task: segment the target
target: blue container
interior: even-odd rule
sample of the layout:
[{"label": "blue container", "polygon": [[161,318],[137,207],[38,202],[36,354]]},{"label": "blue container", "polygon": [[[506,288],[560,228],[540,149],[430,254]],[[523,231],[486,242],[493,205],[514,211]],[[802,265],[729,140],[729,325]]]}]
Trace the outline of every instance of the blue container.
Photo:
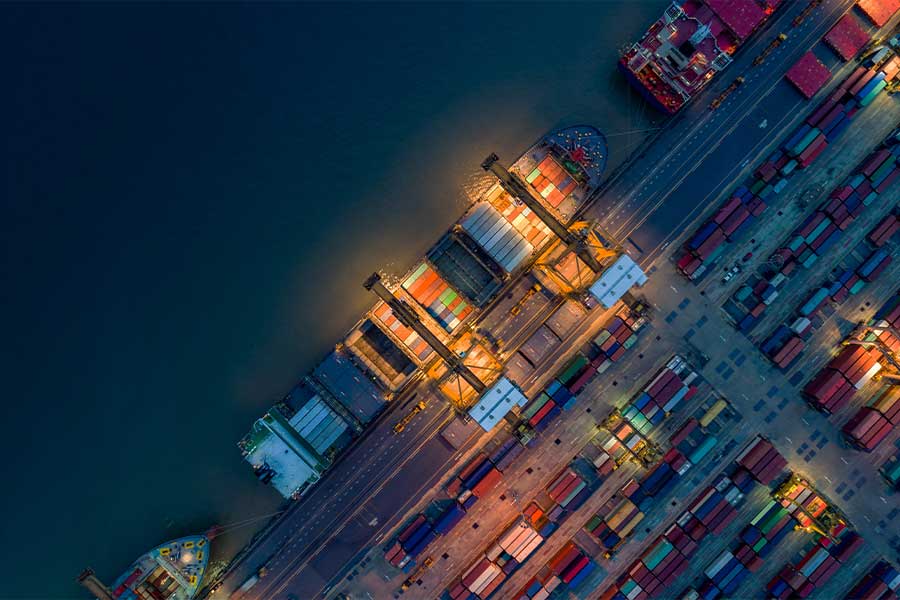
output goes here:
[{"label": "blue container", "polygon": [[829,236],[820,246],[816,251],[816,255],[822,256],[838,242],[842,238],[843,231],[839,229],[835,229]]},{"label": "blue container", "polygon": [[640,410],[644,408],[648,403],[652,399],[648,393],[644,392],[637,397],[633,405]]},{"label": "blue container", "polygon": [[543,586],[540,581],[535,581],[526,589],[526,593],[529,597],[533,596],[541,590]]},{"label": "blue container", "polygon": [[463,481],[463,488],[470,489],[476,485],[493,467],[493,463],[489,460],[486,457],[483,462],[467,477]]},{"label": "blue container", "polygon": [[810,125],[805,124],[793,133],[794,134],[783,144],[782,148],[789,149],[795,147],[812,129]]},{"label": "blue container", "polygon": [[857,271],[862,278],[868,277],[887,255],[887,252],[882,249],[879,249],[872,254]]},{"label": "blue container", "polygon": [[748,313],[740,322],[738,326],[739,330],[743,332],[749,331],[756,324],[757,318],[752,315]]},{"label": "blue container", "polygon": [[740,539],[745,543],[752,546],[754,544],[762,537],[761,531],[756,527],[751,525],[745,528],[741,534]]},{"label": "blue container", "polygon": [[425,537],[424,537],[414,546],[408,550],[408,554],[414,557],[421,553],[437,536],[437,533],[432,530],[429,530]]},{"label": "blue container", "polygon": [[557,529],[558,525],[554,522],[549,521],[540,529],[539,534],[541,537],[546,539],[548,537]]},{"label": "blue container", "polygon": [[851,122],[850,118],[844,117],[838,124],[834,126],[831,130],[826,136],[826,142],[831,142],[839,137],[849,126]]},{"label": "blue container", "polygon": [[741,185],[735,190],[734,194],[742,199],[752,197],[752,195],[748,187],[744,185]]},{"label": "blue container", "polygon": [[855,190],[845,199],[844,203],[849,212],[859,207],[862,202],[861,198]]},{"label": "blue container", "polygon": [[883,72],[879,72],[854,96],[857,101],[864,98],[875,89],[878,84],[885,79],[885,75]]},{"label": "blue container", "polygon": [[478,500],[478,497],[474,495],[470,495],[463,503],[463,508],[466,510],[470,509]]},{"label": "blue container", "polygon": [[592,560],[586,564],[578,574],[569,582],[568,587],[570,589],[574,589],[590,575],[596,567],[596,565]]},{"label": "blue container", "polygon": [[455,502],[444,513],[435,524],[434,531],[440,535],[445,535],[451,531],[462,519],[465,515],[465,511],[459,503]]},{"label": "blue container", "polygon": [[615,547],[621,540],[621,539],[615,532],[611,532],[602,538],[601,542],[607,549],[611,549]]},{"label": "blue container", "polygon": [[648,420],[654,425],[659,425],[665,418],[665,413],[661,410],[653,414],[653,416]]},{"label": "blue container", "polygon": [[688,244],[688,248],[695,251],[719,226],[715,223],[710,221],[700,228]]},{"label": "blue container", "polygon": [[737,240],[746,233],[756,219],[753,215],[748,215],[747,217],[736,229],[729,237],[730,240]]},{"label": "blue container", "polygon": [[854,272],[851,270],[845,270],[838,278],[838,283],[839,281],[842,285],[849,281],[852,276],[853,276]]},{"label": "blue container", "polygon": [[823,125],[822,131],[826,136],[827,140],[828,135],[842,120],[846,118],[846,112],[841,112],[836,115],[828,123]]},{"label": "blue container", "polygon": [[411,553],[411,549],[415,547],[420,541],[433,531],[430,523],[426,521],[419,526],[415,531],[405,542],[401,543],[401,547],[408,552]]},{"label": "blue container", "polygon": [[547,387],[545,391],[548,395],[552,396],[562,385],[558,380],[554,379]]}]

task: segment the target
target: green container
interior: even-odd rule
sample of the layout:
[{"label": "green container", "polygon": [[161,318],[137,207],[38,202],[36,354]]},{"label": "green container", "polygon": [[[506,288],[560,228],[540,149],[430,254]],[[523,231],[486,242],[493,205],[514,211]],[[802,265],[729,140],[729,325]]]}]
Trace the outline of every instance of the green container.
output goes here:
[{"label": "green container", "polygon": [[725,250],[727,245],[726,243],[721,243],[703,262],[703,264],[707,265],[711,264],[717,260],[721,256]]},{"label": "green container", "polygon": [[532,417],[550,400],[550,396],[544,392],[542,392],[535,401],[528,406],[523,412],[523,415],[526,420]]},{"label": "green container", "polygon": [[863,98],[860,102],[860,106],[866,106],[870,104],[887,85],[886,81],[882,80],[882,81],[878,83],[872,91]]},{"label": "green container", "polygon": [[897,486],[898,482],[900,482],[900,460],[896,460],[890,465],[886,465],[882,470],[885,477],[892,485]]},{"label": "green container", "polygon": [[782,507],[766,519],[764,521],[760,526],[760,529],[764,535],[768,534],[777,522],[781,520],[784,516],[788,514],[788,510]]},{"label": "green container", "polygon": [[603,344],[611,335],[609,331],[604,329],[598,336],[594,338],[593,343],[599,346]]},{"label": "green container", "polygon": [[584,528],[589,532],[591,532],[595,529],[603,522],[603,518],[598,515],[595,515],[588,521]]},{"label": "green container", "polygon": [[793,252],[795,252],[805,244],[805,239],[801,236],[796,236],[789,241],[788,248]]},{"label": "green container", "polygon": [[638,584],[633,580],[629,578],[621,587],[621,593],[627,596],[636,588],[638,588]]},{"label": "green container", "polygon": [[809,268],[813,266],[819,257],[815,253],[811,253],[807,259],[802,262],[802,266],[805,268]]},{"label": "green container", "polygon": [[795,159],[791,159],[781,170],[781,174],[786,176],[791,174],[797,167],[799,163]]},{"label": "green container", "polygon": [[806,135],[798,144],[791,149],[794,154],[798,155],[802,153],[821,133],[818,128],[812,128]]},{"label": "green container", "polygon": [[557,378],[562,383],[566,385],[586,366],[589,364],[589,360],[583,355],[580,354],[575,357]]},{"label": "green container", "polygon": [[872,175],[871,178],[873,186],[880,185],[888,175],[896,166],[895,162],[892,158],[888,158]]},{"label": "green container", "polygon": [[858,280],[849,290],[850,294],[856,294],[860,292],[865,286],[866,282],[862,280]]},{"label": "green container", "polygon": [[750,190],[755,196],[767,185],[765,181],[759,179],[751,186]]},{"label": "green container", "polygon": [[861,174],[856,174],[850,178],[847,184],[854,189],[858,188],[861,183],[865,180],[865,176]]},{"label": "green container", "polygon": [[527,176],[526,180],[528,183],[532,183],[538,178],[540,174],[540,170],[536,168]]},{"label": "green container", "polygon": [[813,241],[832,223],[830,219],[826,218],[810,233],[804,240],[806,243],[810,243]]},{"label": "green container", "polygon": [[633,334],[623,342],[622,345],[625,349],[631,349],[636,343],[639,337],[635,334]]},{"label": "green container", "polygon": [[766,537],[761,537],[752,547],[754,551],[754,552],[758,554],[761,548],[766,545],[767,541]]},{"label": "green container", "polygon": [[634,409],[634,415],[628,419],[634,427],[640,430],[644,426],[648,423],[646,417],[636,409]]},{"label": "green container", "polygon": [[776,500],[770,500],[766,506],[752,519],[749,525],[756,526],[759,521],[763,519],[771,508],[776,505]]},{"label": "green container", "polygon": [[877,198],[879,194],[875,191],[871,191],[863,200],[863,205],[868,206],[872,204]]},{"label": "green container", "polygon": [[740,288],[735,294],[735,299],[739,302],[741,302],[748,298],[752,293],[752,288],[745,285]]},{"label": "green container", "polygon": [[648,555],[644,560],[645,566],[651,571],[657,567],[668,555],[673,550],[673,546],[669,541],[665,539],[657,545]]}]

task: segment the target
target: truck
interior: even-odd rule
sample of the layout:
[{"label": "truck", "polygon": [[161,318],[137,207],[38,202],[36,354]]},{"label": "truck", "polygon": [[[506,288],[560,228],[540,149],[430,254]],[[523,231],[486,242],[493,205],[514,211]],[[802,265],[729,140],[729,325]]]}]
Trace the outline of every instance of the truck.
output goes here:
[{"label": "truck", "polygon": [[259,580],[267,575],[268,569],[264,566],[262,566],[252,575],[248,579],[244,581],[242,585],[229,595],[229,600],[239,600],[252,588],[257,584]]}]

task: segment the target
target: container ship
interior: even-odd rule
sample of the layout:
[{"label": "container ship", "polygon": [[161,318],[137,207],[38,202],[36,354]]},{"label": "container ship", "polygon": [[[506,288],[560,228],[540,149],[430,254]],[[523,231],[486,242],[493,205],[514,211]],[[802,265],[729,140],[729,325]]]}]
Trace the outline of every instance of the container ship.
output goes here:
[{"label": "container ship", "polygon": [[83,572],[78,581],[100,600],[190,600],[196,596],[209,562],[209,539],[204,535],[195,535],[172,540],[154,548],[137,559],[115,582],[110,589],[98,580],[89,569]]},{"label": "container ship", "polygon": [[[451,368],[439,350],[444,347],[477,371],[487,386],[500,377],[502,363],[497,346],[504,320],[499,318],[497,328],[481,324],[476,333],[472,324],[482,318],[508,282],[538,264],[555,281],[594,280],[597,271],[584,272],[584,262],[567,256],[566,247],[546,221],[569,222],[599,185],[607,162],[607,138],[595,127],[575,126],[548,133],[509,167],[520,193],[529,193],[532,207],[537,202],[541,216],[508,190],[498,177],[412,269],[402,277],[379,276],[367,285],[380,299],[311,373],[258,421],[238,445],[260,480],[276,488],[285,498],[298,498],[314,485],[341,452],[383,411],[391,400],[424,378],[434,381],[439,392],[461,410],[472,405],[482,391],[477,378],[465,377]],[[495,338],[481,331],[490,328]]]},{"label": "container ship", "polygon": [[647,31],[641,40],[627,48],[621,55],[618,66],[628,80],[655,109],[672,116],[708,84],[710,80],[732,62],[732,56],[748,37],[764,23],[778,7],[782,0],[686,0],[673,3]]}]

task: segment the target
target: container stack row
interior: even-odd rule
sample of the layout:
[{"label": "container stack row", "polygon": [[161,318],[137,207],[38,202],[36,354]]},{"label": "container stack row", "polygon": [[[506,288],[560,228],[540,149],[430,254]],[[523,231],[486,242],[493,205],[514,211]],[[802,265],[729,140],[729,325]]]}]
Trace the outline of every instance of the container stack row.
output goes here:
[{"label": "container stack row", "polygon": [[637,483],[632,479],[622,491],[609,501],[603,508],[586,523],[584,529],[597,539],[601,546],[610,554],[615,551],[624,540],[630,535],[645,516],[635,503],[628,498],[626,489],[630,487],[636,487]]},{"label": "container stack row", "polygon": [[[686,252],[678,262],[678,268],[690,279],[700,279],[723,251],[725,242],[737,239],[748,229],[755,216],[759,216],[771,200],[787,186],[790,176],[797,170],[808,166],[844,131],[849,127],[852,119],[861,108],[870,104],[897,74],[894,64],[898,59],[893,57],[870,67],[859,67],[832,93],[784,143],[757,168],[749,180],[737,188],[713,216],[686,243]],[[867,193],[880,193],[890,185],[896,175],[884,175]],[[815,261],[809,258],[815,252],[810,252],[803,259]],[[860,201],[867,197],[857,194]]]},{"label": "container stack row", "polygon": [[891,297],[876,313],[869,325],[884,328],[881,332],[871,332],[864,337],[862,341],[872,341],[876,338],[893,353],[900,353],[900,336],[895,335],[890,329],[896,330],[900,329],[900,291]]},{"label": "container stack row", "polygon": [[829,509],[827,502],[807,481],[797,480],[790,485],[780,502],[782,506],[788,510],[801,527],[808,527],[812,525],[814,520],[823,515]]},{"label": "container stack row", "polygon": [[782,506],[776,500],[770,500],[768,504],[760,510],[740,534],[741,543],[735,552],[751,572],[758,570],[762,565],[764,560],[793,529],[797,523],[788,509]]},{"label": "container stack row", "polygon": [[873,566],[847,594],[847,598],[854,600],[896,600],[900,595],[900,571],[884,560],[880,560]]},{"label": "container stack row", "polygon": [[638,340],[637,331],[643,323],[640,319],[625,313],[614,317],[608,322],[594,339],[593,343],[600,351],[599,356],[605,357],[594,366],[598,369],[608,361],[615,362],[622,358],[627,350],[633,347]]},{"label": "container stack row", "polygon": [[693,383],[698,379],[698,374],[692,370],[684,359],[676,355],[656,375],[644,389],[628,404],[622,408],[622,417],[644,436],[648,435],[653,428],[661,423],[681,402],[689,400],[697,392],[697,388]]},{"label": "container stack row", "polygon": [[581,584],[596,568],[596,563],[589,558],[588,554],[574,543],[570,541],[541,569],[539,573],[524,586],[515,597],[518,600],[546,600],[556,589],[574,588]]},{"label": "container stack row", "polygon": [[526,181],[531,184],[541,197],[545,199],[551,207],[558,207],[566,197],[570,193],[577,187],[577,183],[572,177],[570,173],[548,154],[526,177]]},{"label": "container stack row", "polygon": [[843,347],[839,354],[830,361],[803,389],[803,394],[812,406],[827,414],[833,413],[846,405],[858,389],[861,389],[882,368],[878,361],[881,357],[881,353],[874,349],[868,349],[859,345],[849,345]]},{"label": "container stack row", "polygon": [[508,221],[488,202],[484,201],[474,206],[460,221],[460,226],[488,255],[508,273],[513,272],[534,250],[534,246]]},{"label": "container stack row", "polygon": [[428,263],[423,262],[403,281],[402,286],[446,331],[451,332],[472,313],[473,307],[464,297],[446,283]]},{"label": "container stack row", "polygon": [[747,470],[752,477],[764,485],[769,485],[782,473],[787,465],[787,461],[773,446],[770,441],[760,436],[754,439],[736,458],[736,462]]},{"label": "container stack row", "polygon": [[833,533],[836,542],[822,536],[812,548],[808,550],[797,564],[785,566],[767,585],[767,590],[772,597],[782,600],[789,598],[805,598],[829,581],[844,563],[852,557],[863,543],[862,538],[855,532],[839,525]]},{"label": "container stack row", "polygon": [[900,424],[900,387],[887,387],[871,399],[867,406],[860,409],[842,428],[845,437],[853,446],[863,451],[870,452],[874,449],[893,431],[895,426]]},{"label": "container stack row", "polygon": [[752,479],[744,472],[736,478],[723,475],[711,486],[698,495],[688,509],[653,542],[619,579],[601,595],[601,599],[618,600],[669,596],[672,592],[668,587],[688,566],[688,560],[695,554],[704,538],[709,534],[721,534],[737,515],[737,508],[753,485]]},{"label": "container stack row", "polygon": [[564,511],[571,511],[583,504],[592,491],[585,480],[571,469],[567,468],[547,488],[548,495],[557,505],[547,514],[552,521],[559,521]]},{"label": "container stack row", "polygon": [[876,248],[880,248],[892,237],[900,230],[900,217],[893,213],[884,217],[872,230],[867,236],[867,240]]},{"label": "container stack row", "polygon": [[514,522],[488,549],[482,556],[463,573],[461,579],[448,589],[448,596],[454,600],[474,598],[485,599],[495,592],[510,574],[520,565],[543,543],[544,539],[526,520],[521,519]]},{"label": "container stack row", "polygon": [[402,569],[412,564],[413,559],[421,553],[438,535],[424,514],[420,514],[400,532],[396,541],[385,550],[385,559],[393,566]]}]

